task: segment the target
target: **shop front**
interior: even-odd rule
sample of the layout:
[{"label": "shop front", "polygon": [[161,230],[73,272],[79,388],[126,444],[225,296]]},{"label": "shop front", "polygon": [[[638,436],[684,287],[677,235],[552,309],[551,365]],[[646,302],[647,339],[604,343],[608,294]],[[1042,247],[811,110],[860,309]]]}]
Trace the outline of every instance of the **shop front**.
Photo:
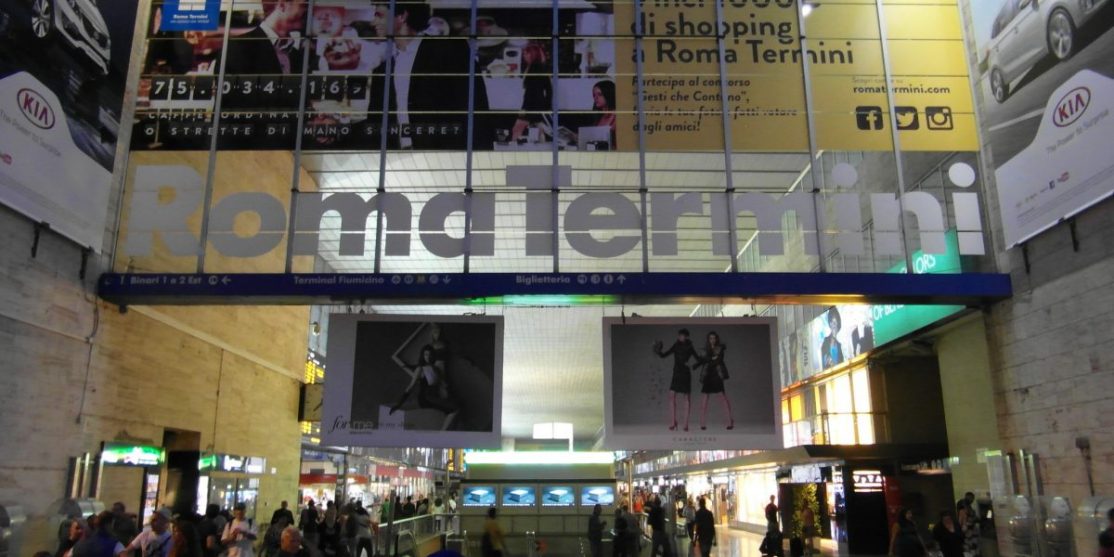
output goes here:
[{"label": "shop front", "polygon": [[103,442],[100,457],[100,465],[97,486],[98,499],[124,502],[127,509],[135,509],[139,524],[144,524],[159,506],[162,472],[166,457],[166,451],[161,447],[112,442]]},{"label": "shop front", "polygon": [[222,509],[229,509],[242,502],[245,506],[245,516],[255,522],[257,501],[259,496],[260,478],[266,471],[266,459],[262,457],[249,457],[225,454],[204,455],[198,462],[201,473],[198,490],[198,511],[202,513],[209,504],[217,504]]}]

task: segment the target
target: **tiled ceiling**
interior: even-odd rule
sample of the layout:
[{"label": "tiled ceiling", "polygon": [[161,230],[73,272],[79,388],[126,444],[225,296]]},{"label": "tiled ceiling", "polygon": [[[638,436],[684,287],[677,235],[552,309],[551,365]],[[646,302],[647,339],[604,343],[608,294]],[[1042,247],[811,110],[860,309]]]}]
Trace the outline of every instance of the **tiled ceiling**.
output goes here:
[{"label": "tiled ceiling", "polygon": [[[373,306],[377,313],[457,314],[480,312],[505,315],[503,425],[504,437],[530,438],[534,422],[572,422],[577,439],[593,439],[603,424],[602,317],[636,313],[645,316],[690,316],[695,306],[666,306],[492,307],[462,306]],[[417,206],[436,193],[462,191],[466,184],[466,162],[464,153],[405,152],[388,154],[383,162],[377,153],[304,155],[304,164],[321,191],[372,194],[382,185],[385,191],[404,193]],[[472,272],[546,272],[552,270],[551,259],[525,256],[525,192],[506,186],[506,167],[514,165],[549,165],[554,161],[551,153],[509,153],[487,152],[474,154],[472,188],[497,193],[496,256],[471,259]],[[646,185],[651,192],[723,191],[727,183],[723,154],[687,153],[647,153],[646,158]],[[570,191],[622,191],[636,200],[640,179],[638,153],[560,153],[559,163],[573,167]],[[732,160],[734,186],[741,191],[786,192],[800,181],[810,163],[807,154],[736,154]],[[679,222],[679,256],[653,259],[652,270],[722,272],[729,266],[729,258],[710,255],[708,217],[683,217]],[[366,256],[352,257],[337,256],[339,219],[327,217],[322,221],[321,255],[336,272],[374,272],[374,235],[368,234]],[[463,271],[462,260],[432,257],[421,248],[419,235],[413,234],[411,256],[383,258],[382,272],[438,273]],[[638,249],[622,257],[604,260],[588,258],[576,252],[562,239],[559,255],[562,271],[641,271],[641,255]],[[459,236],[463,230],[463,218],[449,219],[447,232]],[[741,314],[751,308],[728,307],[724,313]],[[740,230],[740,245],[754,232]],[[715,202],[706,195],[706,205]]]}]

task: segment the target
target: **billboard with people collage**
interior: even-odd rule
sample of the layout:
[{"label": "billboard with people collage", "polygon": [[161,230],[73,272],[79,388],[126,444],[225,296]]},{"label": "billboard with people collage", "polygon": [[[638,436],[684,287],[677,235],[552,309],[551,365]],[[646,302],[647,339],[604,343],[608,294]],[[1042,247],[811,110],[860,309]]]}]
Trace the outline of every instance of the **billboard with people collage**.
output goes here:
[{"label": "billboard with people collage", "polygon": [[[564,147],[585,150],[613,150],[616,146],[615,58],[613,40],[597,38],[613,34],[613,14],[584,1],[558,11],[558,30],[563,37],[555,58],[551,44],[552,9],[513,7],[481,10],[473,25],[468,8],[434,8],[428,2],[398,2],[392,20],[388,3],[322,0],[310,7],[304,2],[282,1],[259,3],[240,2],[221,14],[221,26],[207,31],[163,31],[159,14],[152,15],[133,149],[208,149],[218,73],[223,68],[220,148],[293,149],[298,127],[298,108],[304,97],[305,116],[301,124],[304,149],[375,149],[463,150],[470,144],[476,150],[541,150],[555,139]],[[471,60],[468,36],[476,35],[476,57]],[[562,114],[557,120],[552,117],[554,103]],[[225,23],[229,26],[228,45],[224,45]],[[476,117],[468,120],[470,106]]]},{"label": "billboard with people collage", "polygon": [[[555,148],[572,151],[639,150],[641,128],[649,150],[718,150],[724,147],[723,121],[729,122],[734,150],[781,151],[809,149],[802,65],[808,62],[815,96],[813,111],[819,149],[891,150],[890,125],[898,126],[903,150],[973,151],[978,148],[956,1],[914,3],[887,0],[881,13],[873,2],[827,4],[804,20],[811,41],[802,50],[797,1],[727,2],[719,18],[712,2],[644,2],[635,4],[570,0],[550,2],[480,2],[474,21],[468,3],[440,0],[389,3],[348,0],[277,0],[270,2],[235,1],[207,30],[165,30],[159,8],[150,17],[133,147],[137,149],[208,149],[218,91],[220,98],[219,147],[227,149],[292,149],[301,134],[303,150],[373,149],[543,151]],[[897,122],[891,122],[882,52],[882,36],[889,39]],[[921,52],[930,45],[936,54],[927,61]]]}]

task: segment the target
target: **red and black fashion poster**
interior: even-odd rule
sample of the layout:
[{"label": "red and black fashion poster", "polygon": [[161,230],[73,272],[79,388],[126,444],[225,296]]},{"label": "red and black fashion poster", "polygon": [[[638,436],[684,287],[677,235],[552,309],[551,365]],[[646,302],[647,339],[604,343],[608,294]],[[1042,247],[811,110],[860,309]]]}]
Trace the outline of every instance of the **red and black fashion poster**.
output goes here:
[{"label": "red and black fashion poster", "polygon": [[300,133],[304,150],[457,150],[546,151],[554,149],[602,151],[635,146],[616,146],[615,61],[614,17],[610,5],[583,1],[561,2],[555,30],[553,12],[548,3],[480,8],[474,21],[468,7],[443,0],[396,3],[392,19],[390,4],[351,0],[322,0],[312,3],[289,1],[238,5],[221,13],[219,28],[202,31],[165,31],[154,13],[150,23],[133,148],[144,150],[208,150],[218,90],[221,98],[218,149],[292,150]]},{"label": "red and black fashion poster", "polygon": [[658,318],[619,319],[605,318],[603,328],[605,379],[605,446],[615,450],[654,450],[769,449],[782,447],[776,319],[769,318],[678,319]]},{"label": "red and black fashion poster", "polygon": [[323,442],[330,445],[396,447],[500,447],[501,432],[503,317],[337,315],[330,316],[328,350],[329,379],[326,383],[322,419]]}]

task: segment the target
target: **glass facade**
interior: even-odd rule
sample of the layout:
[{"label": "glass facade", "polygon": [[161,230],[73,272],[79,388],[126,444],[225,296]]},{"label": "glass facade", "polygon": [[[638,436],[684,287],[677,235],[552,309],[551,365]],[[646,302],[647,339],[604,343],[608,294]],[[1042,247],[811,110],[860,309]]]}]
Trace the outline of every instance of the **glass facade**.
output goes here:
[{"label": "glass facade", "polygon": [[[441,0],[377,3],[319,0],[301,3],[222,2],[220,27],[199,31],[165,31],[157,3],[149,15],[116,268],[155,272],[619,272],[824,271],[885,272],[920,251],[942,253],[945,231],[976,234],[960,251],[967,257],[982,256],[982,202],[977,193],[979,158],[956,3],[828,2],[808,13],[794,0],[606,3],[527,0]],[[928,63],[916,52],[930,43],[938,54]]]}]

